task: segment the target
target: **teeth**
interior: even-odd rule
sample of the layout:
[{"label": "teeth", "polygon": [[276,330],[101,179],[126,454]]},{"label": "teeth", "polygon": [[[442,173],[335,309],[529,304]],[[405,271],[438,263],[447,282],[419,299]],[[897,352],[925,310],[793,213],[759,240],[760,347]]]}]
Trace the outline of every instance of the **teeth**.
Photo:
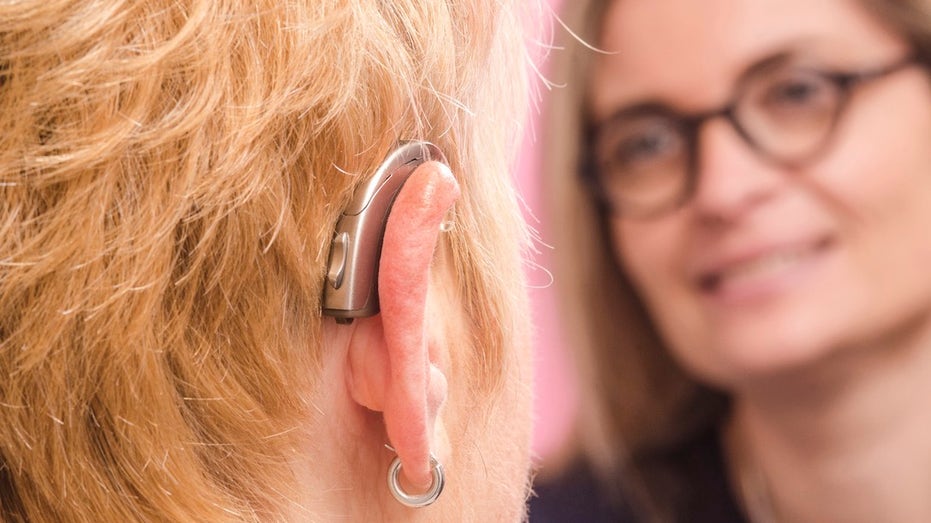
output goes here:
[{"label": "teeth", "polygon": [[765,278],[774,275],[799,263],[807,253],[799,251],[791,252],[781,252],[759,257],[730,267],[718,275],[716,279],[718,284],[735,283],[748,280]]}]

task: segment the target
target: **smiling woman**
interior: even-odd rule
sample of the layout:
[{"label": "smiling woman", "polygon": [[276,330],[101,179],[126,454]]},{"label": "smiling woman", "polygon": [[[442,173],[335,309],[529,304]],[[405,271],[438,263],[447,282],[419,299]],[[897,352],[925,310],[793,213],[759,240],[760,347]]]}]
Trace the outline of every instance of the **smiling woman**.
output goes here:
[{"label": "smiling woman", "polygon": [[[568,4],[565,22],[597,49],[567,38],[568,51],[557,68],[571,80],[587,79],[556,94],[550,108],[552,138],[545,163],[552,211],[563,228],[559,241],[563,287],[589,389],[581,464],[566,476],[585,477],[590,466],[606,492],[622,491],[624,501],[580,502],[589,511],[599,506],[616,517],[629,509],[647,519],[687,521],[921,521],[930,520],[931,421],[923,413],[931,377],[931,281],[925,276],[931,249],[925,230],[931,219],[931,103],[931,2],[872,1],[612,0]],[[536,522],[560,510],[561,487],[541,485],[533,514]]]}]

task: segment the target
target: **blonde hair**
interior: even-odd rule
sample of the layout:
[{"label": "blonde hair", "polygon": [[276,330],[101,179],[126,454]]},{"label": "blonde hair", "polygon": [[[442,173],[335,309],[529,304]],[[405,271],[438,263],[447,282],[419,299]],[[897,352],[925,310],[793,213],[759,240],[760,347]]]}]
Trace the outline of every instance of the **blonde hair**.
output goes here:
[{"label": "blonde hair", "polygon": [[[609,488],[617,487],[619,482],[643,495],[637,459],[654,451],[668,449],[723,419],[729,399],[722,392],[711,389],[684,372],[661,341],[649,315],[615,257],[606,217],[578,175],[585,149],[586,105],[585,80],[597,49],[604,11],[613,0],[577,0],[565,3],[561,18],[567,29],[560,36],[553,59],[553,82],[566,84],[551,95],[547,108],[543,166],[544,191],[550,222],[554,224],[555,266],[569,338],[581,373],[583,411],[579,425],[579,452],[595,466]],[[860,0],[863,5],[912,43],[919,58],[931,64],[931,1]],[[656,508],[649,498],[633,501]]]},{"label": "blonde hair", "polygon": [[507,170],[522,109],[524,67],[515,0],[373,2],[369,0],[246,1],[180,0],[118,1],[27,0],[0,4],[0,376],[0,502],[4,519],[37,521],[144,520],[204,521],[279,519],[295,486],[289,464],[294,424],[309,408],[296,391],[315,385],[304,369],[321,367],[320,297],[332,227],[356,185],[400,139],[430,139],[443,149],[463,189],[454,230],[445,236],[480,352],[474,356],[479,390],[492,391],[500,377],[504,353],[523,335],[522,282],[518,254],[524,243]]}]

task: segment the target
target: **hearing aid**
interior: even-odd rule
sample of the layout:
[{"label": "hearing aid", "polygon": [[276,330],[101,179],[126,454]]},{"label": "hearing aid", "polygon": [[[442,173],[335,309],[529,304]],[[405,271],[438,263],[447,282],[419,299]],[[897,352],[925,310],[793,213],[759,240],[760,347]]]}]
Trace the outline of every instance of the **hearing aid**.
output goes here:
[{"label": "hearing aid", "polygon": [[330,247],[327,270],[324,286],[322,310],[323,315],[334,317],[338,323],[351,323],[354,318],[373,316],[380,311],[377,286],[379,263],[386,224],[393,204],[400,190],[416,168],[426,161],[446,162],[445,156],[435,144],[422,141],[410,141],[403,143],[389,154],[372,176],[357,188],[337,223]]}]

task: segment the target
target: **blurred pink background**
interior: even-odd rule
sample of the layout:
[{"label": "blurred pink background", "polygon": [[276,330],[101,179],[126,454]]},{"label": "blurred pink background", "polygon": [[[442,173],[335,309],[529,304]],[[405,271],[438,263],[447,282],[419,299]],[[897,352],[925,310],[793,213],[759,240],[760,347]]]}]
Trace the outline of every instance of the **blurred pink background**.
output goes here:
[{"label": "blurred pink background", "polygon": [[[526,272],[529,285],[535,331],[534,339],[535,369],[535,425],[533,447],[539,462],[543,464],[559,452],[570,436],[578,399],[570,361],[565,351],[565,341],[561,332],[552,275],[552,243],[542,205],[538,176],[539,158],[538,148],[542,130],[539,125],[540,97],[548,92],[535,72],[531,72],[532,96],[535,101],[527,124],[518,167],[517,184],[525,203],[524,214],[529,225],[537,231],[539,240],[535,242],[536,252],[526,261]],[[560,24],[551,20],[552,14],[547,5],[557,7],[560,0],[549,0],[548,4],[541,0],[542,20],[534,21],[530,30],[537,34],[530,42],[541,42],[532,52],[536,67],[545,76],[546,66],[544,56],[547,42],[552,40],[550,33]]]},{"label": "blurred pink background", "polygon": [[541,208],[539,187],[537,181],[537,144],[533,138],[534,134],[528,129],[521,152],[518,174],[518,186],[525,201],[524,215],[530,226],[537,230],[540,239],[535,244],[537,250],[526,263],[526,271],[530,295],[534,328],[534,346],[535,395],[534,408],[536,424],[534,430],[533,449],[541,463],[558,452],[569,436],[578,399],[571,371],[571,364],[565,351],[551,273],[552,246],[545,217]]}]

